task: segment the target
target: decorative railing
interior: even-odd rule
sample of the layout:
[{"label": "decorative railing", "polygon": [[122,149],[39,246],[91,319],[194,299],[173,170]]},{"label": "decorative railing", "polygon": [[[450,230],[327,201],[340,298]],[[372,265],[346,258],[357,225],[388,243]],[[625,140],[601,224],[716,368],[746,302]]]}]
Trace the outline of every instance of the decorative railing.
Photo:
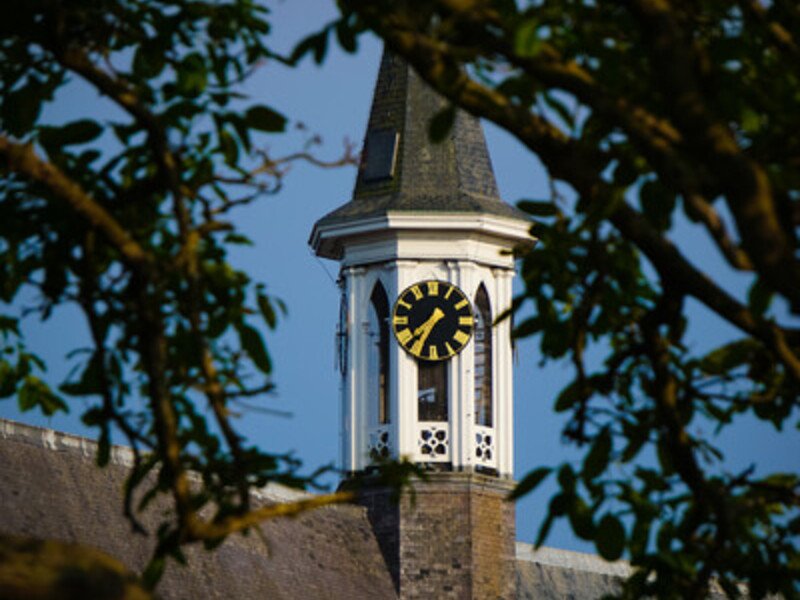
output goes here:
[{"label": "decorative railing", "polygon": [[368,456],[371,461],[378,461],[382,459],[386,459],[393,455],[393,447],[390,432],[389,425],[385,425],[372,428],[368,433]]},{"label": "decorative railing", "polygon": [[419,422],[417,430],[417,461],[422,462],[451,462],[449,424],[445,422]]},{"label": "decorative railing", "polygon": [[479,426],[475,425],[475,435],[474,458],[476,466],[497,468],[496,438],[494,428]]}]

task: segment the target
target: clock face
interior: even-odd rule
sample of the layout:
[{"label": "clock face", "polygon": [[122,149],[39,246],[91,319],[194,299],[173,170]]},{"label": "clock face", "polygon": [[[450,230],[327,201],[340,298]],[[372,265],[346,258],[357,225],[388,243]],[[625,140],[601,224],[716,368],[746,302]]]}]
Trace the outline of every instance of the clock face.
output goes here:
[{"label": "clock face", "polygon": [[399,296],[394,306],[392,317],[392,325],[395,336],[404,349],[417,358],[428,361],[446,360],[461,351],[471,338],[474,326],[474,316],[470,302],[459,288],[447,282],[435,280],[429,280],[416,283],[403,291]]}]

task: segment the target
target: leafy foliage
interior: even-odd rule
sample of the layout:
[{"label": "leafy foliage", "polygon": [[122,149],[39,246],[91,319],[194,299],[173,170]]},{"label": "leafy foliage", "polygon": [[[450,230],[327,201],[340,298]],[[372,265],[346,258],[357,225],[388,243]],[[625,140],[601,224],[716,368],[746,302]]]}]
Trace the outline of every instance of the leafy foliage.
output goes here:
[{"label": "leafy foliage", "polygon": [[[700,426],[722,430],[746,416],[771,423],[777,429],[796,428],[800,391],[800,206],[800,120],[795,106],[800,95],[800,12],[794,2],[737,0],[524,1],[444,0],[341,0],[342,17],[331,29],[374,30],[448,101],[505,127],[537,155],[552,177],[552,197],[524,201],[518,206],[536,219],[537,248],[521,259],[525,291],[514,303],[520,317],[515,334],[537,337],[545,361],[570,361],[576,376],[555,401],[555,409],[569,416],[563,438],[587,449],[582,464],[556,467],[560,491],[553,497],[538,539],[543,542],[554,519],[567,518],[578,536],[595,542],[598,552],[609,560],[627,556],[636,569],[621,596],[696,599],[708,597],[712,585],[719,585],[730,598],[739,597],[745,582],[752,598],[780,592],[785,598],[800,598],[797,542],[800,531],[800,480],[797,473],[757,475],[754,469],[727,473],[712,439],[697,433]],[[698,302],[736,332],[733,341],[700,356],[687,343],[688,302]],[[716,248],[730,270],[750,274],[749,291],[730,284],[726,272],[706,273],[697,246]],[[534,489],[552,470],[545,466],[521,480],[516,496]],[[694,241],[675,241],[676,222],[693,223]],[[319,33],[313,47],[318,61],[324,54],[324,33]]]},{"label": "leafy foliage", "polygon": [[[272,390],[272,364],[259,321],[274,329],[284,306],[227,261],[230,247],[250,242],[236,231],[230,216],[235,209],[279,188],[284,161],[314,158],[305,153],[274,159],[256,145],[285,130],[288,119],[270,106],[252,105],[236,90],[264,61],[284,61],[264,43],[270,28],[267,8],[250,0],[97,0],[33,0],[0,7],[0,262],[0,296],[5,314],[0,317],[0,398],[17,397],[21,411],[38,408],[47,414],[68,408],[67,396],[92,399],[83,422],[99,429],[98,464],[107,463],[112,436],[124,436],[137,455],[126,491],[125,510],[135,527],[143,529],[134,515],[160,494],[170,494],[176,512],[158,528],[159,546],[145,579],[154,585],[168,555],[181,558],[180,545],[198,540],[210,545],[269,516],[288,514],[346,497],[332,494],[297,503],[251,509],[249,489],[273,481],[301,487],[316,479],[298,476],[298,462],[290,456],[266,454],[248,445],[231,424],[232,402]],[[91,346],[73,354],[82,361],[57,391],[36,374],[45,366],[25,345],[16,320],[7,314],[22,295],[41,299],[33,309],[44,319],[65,303],[78,305],[89,324]],[[94,89],[111,116],[99,119],[91,102],[69,121],[45,122],[46,106],[57,101],[71,81]]]}]

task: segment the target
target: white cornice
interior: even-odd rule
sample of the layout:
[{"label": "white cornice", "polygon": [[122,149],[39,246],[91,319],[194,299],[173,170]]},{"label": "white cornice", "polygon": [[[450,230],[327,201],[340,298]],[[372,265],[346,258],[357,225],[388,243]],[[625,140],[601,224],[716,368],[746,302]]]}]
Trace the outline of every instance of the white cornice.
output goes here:
[{"label": "white cornice", "polygon": [[530,234],[530,222],[481,213],[390,212],[381,216],[362,219],[320,224],[315,224],[310,237],[309,242],[317,255],[327,258],[340,259],[343,255],[343,248],[355,239],[402,231],[449,233],[459,232],[468,233],[478,233],[505,241],[509,248],[519,244],[534,244],[536,240]]}]

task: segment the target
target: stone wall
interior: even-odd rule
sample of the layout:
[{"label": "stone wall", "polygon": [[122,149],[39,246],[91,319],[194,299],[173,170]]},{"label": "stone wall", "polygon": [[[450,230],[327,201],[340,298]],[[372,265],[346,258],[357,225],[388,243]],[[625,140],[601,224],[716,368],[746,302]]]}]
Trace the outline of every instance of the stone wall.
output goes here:
[{"label": "stone wall", "polygon": [[412,492],[405,492],[399,504],[393,503],[387,490],[371,490],[364,493],[362,503],[368,510],[368,515],[401,599],[512,599],[516,597],[515,580],[515,519],[514,504],[504,501],[513,484],[509,481],[479,474],[457,473],[431,473],[428,480],[416,483]]}]

